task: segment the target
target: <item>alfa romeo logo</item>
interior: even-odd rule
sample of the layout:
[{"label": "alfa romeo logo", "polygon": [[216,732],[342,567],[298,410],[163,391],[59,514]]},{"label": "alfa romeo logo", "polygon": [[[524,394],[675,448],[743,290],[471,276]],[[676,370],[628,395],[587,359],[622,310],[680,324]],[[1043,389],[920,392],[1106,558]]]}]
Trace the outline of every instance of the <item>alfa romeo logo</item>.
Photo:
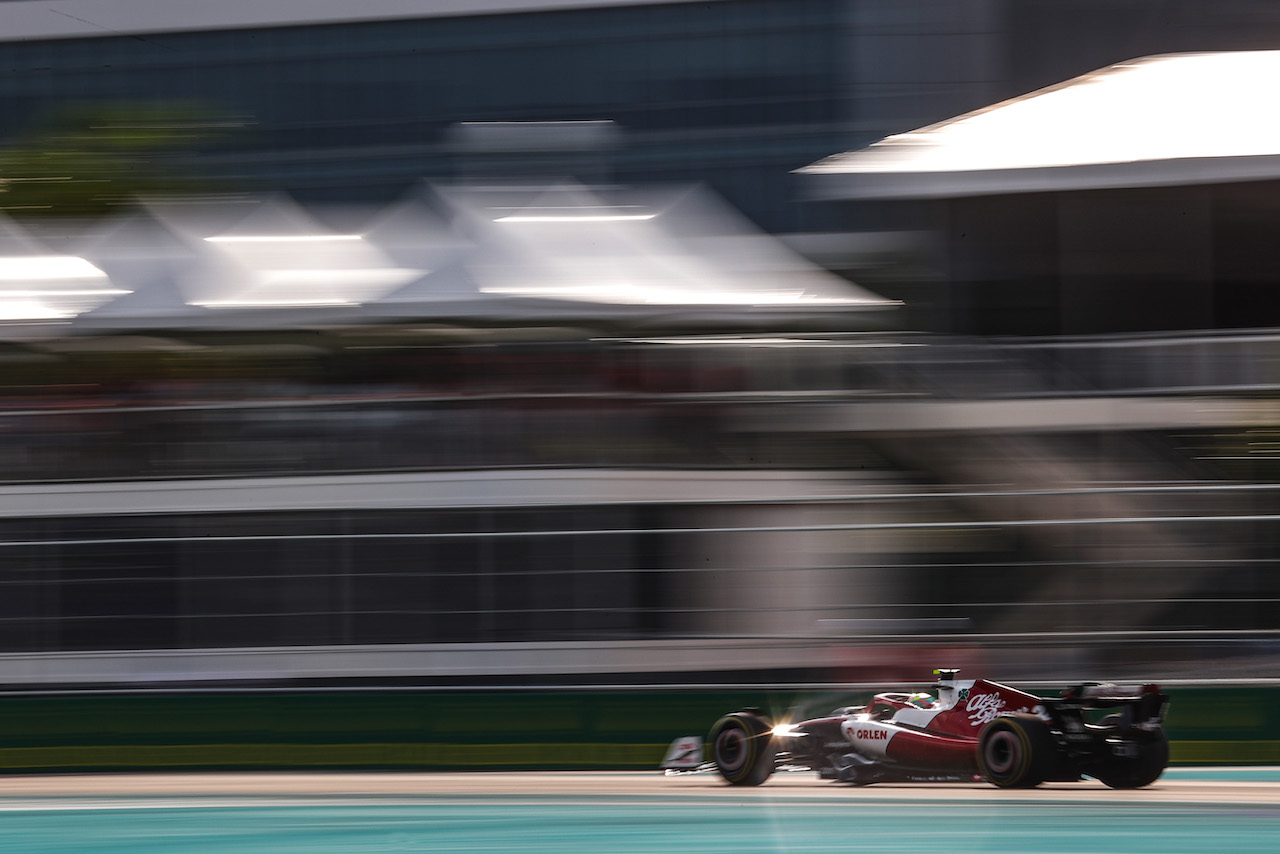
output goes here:
[{"label": "alfa romeo logo", "polygon": [[999,715],[1005,704],[1004,700],[999,694],[980,694],[971,697],[965,707],[966,711],[971,712],[969,718],[972,726],[979,726],[989,722]]}]

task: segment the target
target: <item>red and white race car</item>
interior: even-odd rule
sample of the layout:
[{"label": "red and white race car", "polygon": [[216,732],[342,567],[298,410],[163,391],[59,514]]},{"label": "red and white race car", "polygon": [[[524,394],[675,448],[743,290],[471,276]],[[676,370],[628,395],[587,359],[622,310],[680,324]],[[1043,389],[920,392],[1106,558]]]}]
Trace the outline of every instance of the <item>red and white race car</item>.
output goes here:
[{"label": "red and white race car", "polygon": [[1154,684],[1128,690],[1108,683],[1085,683],[1064,690],[1059,697],[1042,697],[987,680],[958,680],[956,670],[938,670],[935,693],[878,693],[868,705],[843,707],[824,716],[774,725],[757,709],[743,709],[724,716],[712,727],[706,741],[711,761],[703,762],[703,741],[696,736],[675,740],[662,766],[672,772],[714,769],[732,785],[760,785],[777,769],[816,770],[821,778],[861,785],[879,782],[987,781],[1002,788],[1030,788],[1047,781],[1075,781],[1087,775],[1115,788],[1137,788],[1155,782],[1168,763],[1169,750],[1161,722],[1169,699]]}]

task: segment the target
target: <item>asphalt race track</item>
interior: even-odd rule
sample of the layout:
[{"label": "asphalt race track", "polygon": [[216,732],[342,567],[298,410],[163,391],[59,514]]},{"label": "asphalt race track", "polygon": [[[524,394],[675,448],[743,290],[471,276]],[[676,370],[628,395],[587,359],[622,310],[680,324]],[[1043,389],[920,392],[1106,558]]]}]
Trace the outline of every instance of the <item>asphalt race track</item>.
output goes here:
[{"label": "asphalt race track", "polygon": [[0,777],[0,850],[7,852],[192,852],[371,852],[394,851],[477,852],[803,852],[825,847],[960,852],[1023,851],[1077,853],[1084,851],[1162,852],[1271,851],[1280,841],[1280,768],[1172,769],[1151,788],[1116,792],[1094,782],[1048,785],[1029,791],[1001,791],[984,784],[878,785],[860,789],[820,781],[809,773],[779,774],[761,788],[743,790],[722,785],[714,775],[664,776],[659,773],[129,774],[21,776]]}]

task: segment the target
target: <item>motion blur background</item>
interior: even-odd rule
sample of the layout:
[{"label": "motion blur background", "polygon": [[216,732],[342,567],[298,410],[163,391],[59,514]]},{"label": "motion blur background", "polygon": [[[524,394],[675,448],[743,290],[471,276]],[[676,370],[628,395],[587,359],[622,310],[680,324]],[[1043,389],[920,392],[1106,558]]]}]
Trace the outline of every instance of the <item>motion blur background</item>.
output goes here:
[{"label": "motion blur background", "polygon": [[10,2],[0,7],[0,680],[14,690],[687,687],[923,681],[937,665],[1005,680],[1268,678],[1276,675],[1280,484],[1280,106],[1280,7],[1255,0],[733,0],[663,3],[544,0],[154,3]]}]

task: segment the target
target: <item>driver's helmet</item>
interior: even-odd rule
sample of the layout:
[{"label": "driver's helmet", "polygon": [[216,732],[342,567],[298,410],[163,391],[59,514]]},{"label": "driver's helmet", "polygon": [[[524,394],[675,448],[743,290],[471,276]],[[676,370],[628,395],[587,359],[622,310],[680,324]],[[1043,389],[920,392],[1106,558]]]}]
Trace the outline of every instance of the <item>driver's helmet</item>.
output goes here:
[{"label": "driver's helmet", "polygon": [[915,693],[910,695],[908,699],[911,704],[917,707],[928,709],[933,708],[936,702],[934,698],[929,694],[925,693]]}]

